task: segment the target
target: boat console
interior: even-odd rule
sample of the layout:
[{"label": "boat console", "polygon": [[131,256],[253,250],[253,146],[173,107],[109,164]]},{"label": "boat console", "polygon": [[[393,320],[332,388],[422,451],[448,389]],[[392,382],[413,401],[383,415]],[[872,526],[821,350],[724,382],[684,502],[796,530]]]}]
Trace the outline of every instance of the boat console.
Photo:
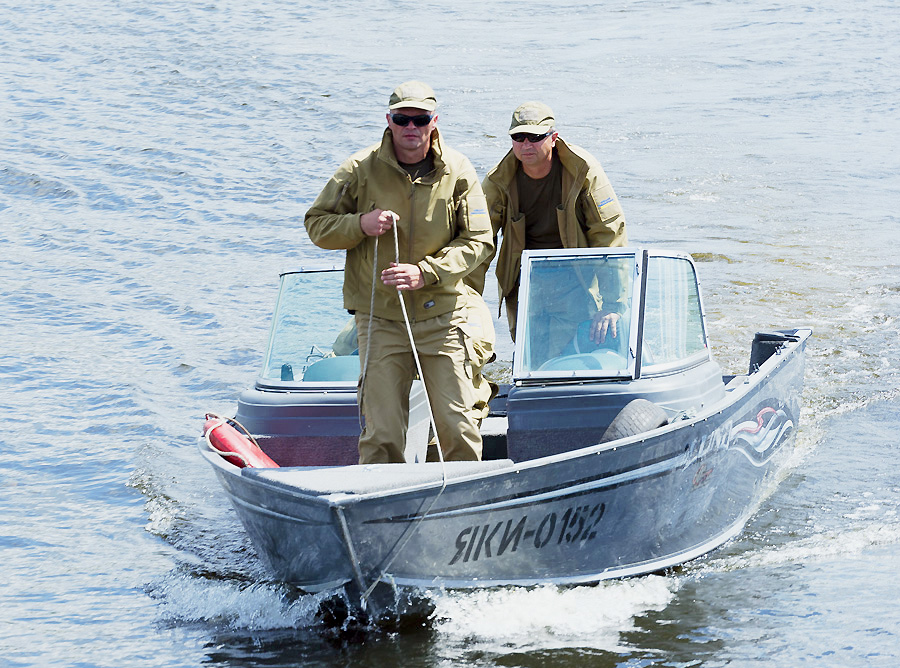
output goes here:
[{"label": "boat console", "polygon": [[[699,288],[691,257],[679,253],[622,248],[527,251],[523,254],[512,382],[492,404],[492,416],[485,421],[485,458],[528,460],[594,445],[615,417],[635,398],[648,399],[671,415],[692,415],[726,395],[721,370],[710,355]],[[236,420],[253,433],[267,453],[282,465],[340,465],[356,463],[361,420],[355,400],[360,367],[352,316],[341,308],[343,268],[331,266],[310,268],[283,274],[262,370],[254,386],[240,396]],[[428,413],[421,387],[413,387],[406,460],[423,460],[428,431]]]},{"label": "boat console", "polygon": [[[522,262],[517,334],[513,368],[513,385],[508,394],[508,455],[517,462],[592,445],[624,407],[635,398],[646,399],[664,409],[671,417],[694,414],[725,396],[722,370],[710,355],[699,284],[691,257],[681,253],[624,248],[620,249],[567,249],[524,252]],[[604,320],[608,323],[604,335],[597,330]]]}]

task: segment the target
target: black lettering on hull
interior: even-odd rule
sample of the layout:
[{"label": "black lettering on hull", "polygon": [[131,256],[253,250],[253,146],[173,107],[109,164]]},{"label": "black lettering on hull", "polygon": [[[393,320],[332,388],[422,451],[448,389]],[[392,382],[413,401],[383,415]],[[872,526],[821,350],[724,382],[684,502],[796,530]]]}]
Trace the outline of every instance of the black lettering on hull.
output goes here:
[{"label": "black lettering on hull", "polygon": [[469,526],[460,531],[455,540],[456,551],[448,565],[494,558],[516,552],[522,545],[541,550],[552,544],[556,546],[586,542],[596,538],[598,525],[605,513],[605,503],[568,507],[560,517],[554,512],[547,513],[540,520],[535,528],[528,528],[528,515],[488,524]]}]

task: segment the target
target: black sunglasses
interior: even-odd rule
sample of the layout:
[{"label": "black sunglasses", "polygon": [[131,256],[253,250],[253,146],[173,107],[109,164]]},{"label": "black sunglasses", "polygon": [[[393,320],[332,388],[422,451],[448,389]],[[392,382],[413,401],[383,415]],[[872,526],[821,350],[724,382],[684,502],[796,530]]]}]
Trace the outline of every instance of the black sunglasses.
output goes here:
[{"label": "black sunglasses", "polygon": [[549,136],[552,132],[549,132],[539,135],[528,133],[516,133],[511,135],[511,137],[514,142],[521,143],[527,139],[531,144],[539,143]]},{"label": "black sunglasses", "polygon": [[390,118],[393,123],[401,127],[406,127],[411,120],[416,127],[423,127],[429,124],[433,118],[433,115],[425,114],[414,116],[410,116],[403,114],[395,113],[397,114],[391,114]]}]

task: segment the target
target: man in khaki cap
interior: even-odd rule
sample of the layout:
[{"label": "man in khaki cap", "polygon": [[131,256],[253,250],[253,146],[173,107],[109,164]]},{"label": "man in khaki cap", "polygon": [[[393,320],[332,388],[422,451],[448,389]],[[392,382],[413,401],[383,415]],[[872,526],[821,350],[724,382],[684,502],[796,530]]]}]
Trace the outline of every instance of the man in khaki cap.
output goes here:
[{"label": "man in khaki cap", "polygon": [[[481,185],[467,157],[445,146],[438,130],[434,90],[424,83],[412,81],[399,85],[390,96],[387,125],[380,142],[351,156],[340,166],[306,214],[304,223],[311,240],[321,248],[346,250],[343,296],[345,308],[355,315],[363,377],[360,382],[359,401],[366,422],[359,441],[360,463],[403,462],[411,384],[417,372],[399,299],[404,299],[445,460],[480,460],[483,448],[478,423],[486,415],[490,389],[479,372],[493,352],[493,325],[480,294],[464,284],[463,279],[493,254],[492,230]],[[393,228],[395,224],[399,243],[395,249]]]},{"label": "man in khaki cap", "polygon": [[[503,234],[496,268],[501,300],[505,300],[511,336],[515,340],[520,257],[524,249],[626,246],[627,242],[624,213],[600,163],[584,149],[565,143],[557,134],[553,110],[539,102],[526,102],[513,111],[509,132],[513,147],[495,168],[489,172],[483,183],[496,242],[497,233]],[[602,287],[592,291],[594,305],[590,333],[590,338],[598,344],[609,334],[616,337],[620,315],[615,296],[603,300]],[[481,287],[490,259],[469,277],[469,282],[477,288]],[[565,293],[566,286],[561,286],[557,301],[562,305],[571,295]],[[580,290],[582,286],[567,286],[571,291]],[[575,332],[563,332],[566,338]]]}]

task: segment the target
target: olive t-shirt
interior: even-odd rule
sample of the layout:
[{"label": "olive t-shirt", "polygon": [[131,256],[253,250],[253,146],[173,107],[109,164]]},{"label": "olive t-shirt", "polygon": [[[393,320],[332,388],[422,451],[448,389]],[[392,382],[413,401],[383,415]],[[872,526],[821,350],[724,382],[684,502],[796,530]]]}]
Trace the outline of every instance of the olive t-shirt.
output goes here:
[{"label": "olive t-shirt", "polygon": [[542,249],[561,248],[563,244],[560,235],[556,208],[562,204],[562,170],[560,161],[554,150],[551,171],[542,179],[531,179],[519,165],[516,174],[516,183],[519,201],[519,211],[524,215],[526,227],[526,249]]},{"label": "olive t-shirt", "polygon": [[434,157],[433,153],[430,149],[428,153],[424,159],[415,163],[406,163],[398,161],[400,165],[409,175],[411,180],[414,182],[419,178],[428,174],[434,170]]}]

